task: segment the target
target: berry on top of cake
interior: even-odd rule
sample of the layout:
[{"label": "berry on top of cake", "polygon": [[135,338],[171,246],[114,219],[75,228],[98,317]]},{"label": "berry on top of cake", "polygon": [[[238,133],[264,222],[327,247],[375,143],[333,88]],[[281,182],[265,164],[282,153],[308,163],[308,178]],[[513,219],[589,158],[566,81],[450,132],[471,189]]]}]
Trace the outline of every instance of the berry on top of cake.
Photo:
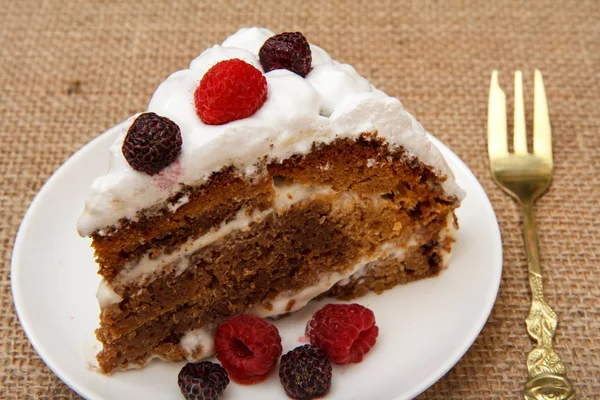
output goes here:
[{"label": "berry on top of cake", "polygon": [[246,118],[254,114],[265,103],[267,96],[267,82],[262,72],[251,65],[239,59],[235,58],[218,62],[206,72],[194,94],[196,112],[199,118],[207,125],[220,125],[240,119]]},{"label": "berry on top of cake", "polygon": [[259,51],[259,58],[265,72],[268,72],[277,69],[286,69],[304,77],[312,70],[312,54],[310,46],[303,34],[299,32],[292,33],[286,32],[271,37],[264,42]]},{"label": "berry on top of cake", "polygon": [[[372,290],[380,293],[399,284],[435,275],[446,267],[458,226],[454,213],[464,195],[440,152],[430,142],[424,129],[399,101],[377,89],[350,65],[339,63],[299,32],[275,33],[263,28],[245,28],[199,55],[188,68],[174,73],[158,86],[146,111],[123,123],[110,151],[110,170],[93,182],[77,227],[80,235],[91,237],[102,281],[97,294],[101,306],[100,325],[96,335],[104,346],[97,359],[103,372],[142,366],[153,358],[198,360],[213,354],[212,336],[216,328],[234,314],[249,314],[265,317],[294,312],[319,295],[354,298]],[[339,362],[355,362],[361,358],[353,349]],[[374,344],[376,325],[367,335]],[[363,354],[373,344],[360,344]]]}]

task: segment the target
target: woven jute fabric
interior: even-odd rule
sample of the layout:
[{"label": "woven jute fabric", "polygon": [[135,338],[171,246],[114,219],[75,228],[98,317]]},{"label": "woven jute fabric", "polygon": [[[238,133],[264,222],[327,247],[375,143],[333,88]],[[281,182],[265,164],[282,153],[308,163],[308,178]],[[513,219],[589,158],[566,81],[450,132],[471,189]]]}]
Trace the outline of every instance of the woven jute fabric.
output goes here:
[{"label": "woven jute fabric", "polygon": [[525,358],[532,345],[524,325],[530,299],[519,208],[491,181],[486,154],[487,97],[491,70],[499,69],[512,113],[512,71],[524,70],[528,124],[531,128],[532,72],[537,68],[544,73],[552,123],[556,166],[552,188],[537,204],[541,254],[547,298],[560,317],[555,349],[563,358],[581,399],[600,399],[600,177],[600,5],[598,1],[346,1],[339,0],[267,1],[122,1],[0,0],[0,254],[0,396],[7,399],[79,397],[48,369],[27,340],[15,313],[9,282],[11,253],[17,229],[31,200],[55,169],[92,138],[134,113],[144,110],[156,86],[172,72],[184,68],[199,52],[245,26],[265,26],[276,32],[299,30],[338,60],[350,63],[378,87],[402,100],[406,108],[465,161],[485,188],[497,214],[503,238],[504,271],[497,302],[487,324],[469,351],[448,374],[418,398],[423,399],[497,399],[520,398],[526,377]]}]

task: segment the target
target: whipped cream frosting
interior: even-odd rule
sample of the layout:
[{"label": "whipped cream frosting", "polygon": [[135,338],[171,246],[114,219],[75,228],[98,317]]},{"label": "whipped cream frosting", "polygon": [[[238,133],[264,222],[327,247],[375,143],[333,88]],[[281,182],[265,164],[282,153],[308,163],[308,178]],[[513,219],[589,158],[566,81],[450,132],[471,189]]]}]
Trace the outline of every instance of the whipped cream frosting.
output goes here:
[{"label": "whipped cream frosting", "polygon": [[110,150],[109,172],[94,181],[85,203],[85,208],[78,222],[78,231],[83,237],[115,224],[122,218],[135,219],[138,211],[156,205],[178,192],[181,184],[191,185],[200,184],[212,174],[225,166],[234,165],[243,174],[250,176],[257,173],[259,160],[283,160],[295,155],[308,153],[313,144],[330,143],[338,138],[358,138],[363,132],[376,132],[393,147],[403,146],[408,153],[436,170],[438,176],[448,176],[442,185],[447,193],[461,199],[465,195],[455,182],[452,172],[441,154],[429,140],[423,127],[403,107],[400,101],[383,93],[358,74],[352,66],[334,61],[323,49],[311,44],[313,70],[304,78],[288,70],[274,70],[265,74],[268,86],[267,100],[255,114],[247,118],[216,126],[204,124],[196,114],[194,106],[194,92],[205,73],[219,61],[235,58],[244,60],[264,72],[258,58],[258,52],[264,41],[275,34],[271,31],[261,28],[244,28],[225,40],[221,45],[214,45],[192,61],[189,68],[173,73],[156,89],[147,110],[169,118],[179,125],[183,140],[182,151],[177,160],[158,174],[151,176],[131,168],[123,156],[121,150],[124,137],[135,116],[120,126],[120,131]]}]

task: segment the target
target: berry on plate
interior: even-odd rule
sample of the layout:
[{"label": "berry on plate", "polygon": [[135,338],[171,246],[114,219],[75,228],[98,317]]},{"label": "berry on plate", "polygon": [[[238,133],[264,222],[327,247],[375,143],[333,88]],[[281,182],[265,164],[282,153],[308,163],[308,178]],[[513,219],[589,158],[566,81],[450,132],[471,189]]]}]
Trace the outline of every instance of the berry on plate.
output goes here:
[{"label": "berry on plate", "polygon": [[375,344],[379,330],[375,323],[375,317],[372,311],[358,304],[329,304],[318,311],[306,325],[306,335],[309,339],[311,344],[324,350],[330,360],[337,364],[359,363]]},{"label": "berry on plate", "polygon": [[225,369],[218,364],[207,361],[202,361],[197,363],[188,363],[182,368],[178,375],[178,384],[182,394],[186,400],[216,400],[223,393],[230,381]]},{"label": "berry on plate", "polygon": [[169,119],[158,115],[149,111],[138,116],[128,130],[122,146],[122,152],[126,160],[133,169],[153,175],[159,172],[173,162],[181,152],[182,140],[179,126]]},{"label": "berry on plate", "polygon": [[276,327],[262,318],[246,314],[240,314],[231,317],[218,328],[215,335],[215,343],[216,357],[227,371],[232,379],[239,383],[251,383],[259,381],[267,376],[275,367],[282,352],[281,338]]},{"label": "berry on plate", "polygon": [[286,69],[304,77],[311,71],[312,55],[309,43],[301,32],[285,32],[267,39],[259,51],[259,58],[265,72],[268,72],[277,69]]},{"label": "berry on plate", "polygon": [[332,368],[331,364],[323,350],[317,347],[309,345],[303,345],[292,350],[284,355],[281,359],[279,374],[280,380],[288,396],[293,399],[308,400],[325,395],[329,390],[331,386]]},{"label": "berry on plate", "polygon": [[239,59],[231,59],[219,62],[206,72],[194,94],[196,113],[205,124],[212,125],[220,125],[240,119],[249,117],[262,107],[267,98],[267,82],[262,72],[250,64]]}]

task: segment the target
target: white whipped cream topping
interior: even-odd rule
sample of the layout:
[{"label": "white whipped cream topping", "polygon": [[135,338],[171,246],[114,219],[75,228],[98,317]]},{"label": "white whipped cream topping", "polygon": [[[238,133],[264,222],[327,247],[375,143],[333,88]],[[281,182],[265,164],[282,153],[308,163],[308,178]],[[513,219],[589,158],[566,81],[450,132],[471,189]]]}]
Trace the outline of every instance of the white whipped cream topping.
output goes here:
[{"label": "white whipped cream topping", "polygon": [[349,65],[336,62],[321,48],[312,45],[312,70],[305,79],[287,70],[275,70],[265,74],[268,85],[268,97],[263,106],[253,116],[214,127],[204,124],[196,114],[194,106],[194,91],[207,70],[219,61],[238,57],[262,70],[257,54],[264,41],[275,33],[259,28],[244,28],[224,41],[222,45],[209,48],[190,64],[190,68],[176,72],[158,87],[147,110],[169,118],[180,126],[183,142],[181,154],[176,161],[155,176],[136,171],[130,167],[121,152],[122,142],[134,117],[122,124],[120,132],[110,150],[110,166],[107,174],[96,179],[93,183],[78,224],[79,233],[85,236],[117,223],[122,218],[135,219],[137,212],[161,202],[178,192],[181,184],[193,185],[202,183],[213,173],[228,165],[233,165],[246,175],[256,174],[256,163],[266,155],[267,161],[282,160],[296,154],[307,154],[314,143],[330,143],[338,138],[357,139],[363,132],[376,132],[393,146],[402,146],[422,162],[434,168],[440,176],[448,176],[442,188],[461,200],[465,193],[456,185],[452,172],[439,152],[427,138],[424,128],[403,107],[400,101],[376,89]]}]

